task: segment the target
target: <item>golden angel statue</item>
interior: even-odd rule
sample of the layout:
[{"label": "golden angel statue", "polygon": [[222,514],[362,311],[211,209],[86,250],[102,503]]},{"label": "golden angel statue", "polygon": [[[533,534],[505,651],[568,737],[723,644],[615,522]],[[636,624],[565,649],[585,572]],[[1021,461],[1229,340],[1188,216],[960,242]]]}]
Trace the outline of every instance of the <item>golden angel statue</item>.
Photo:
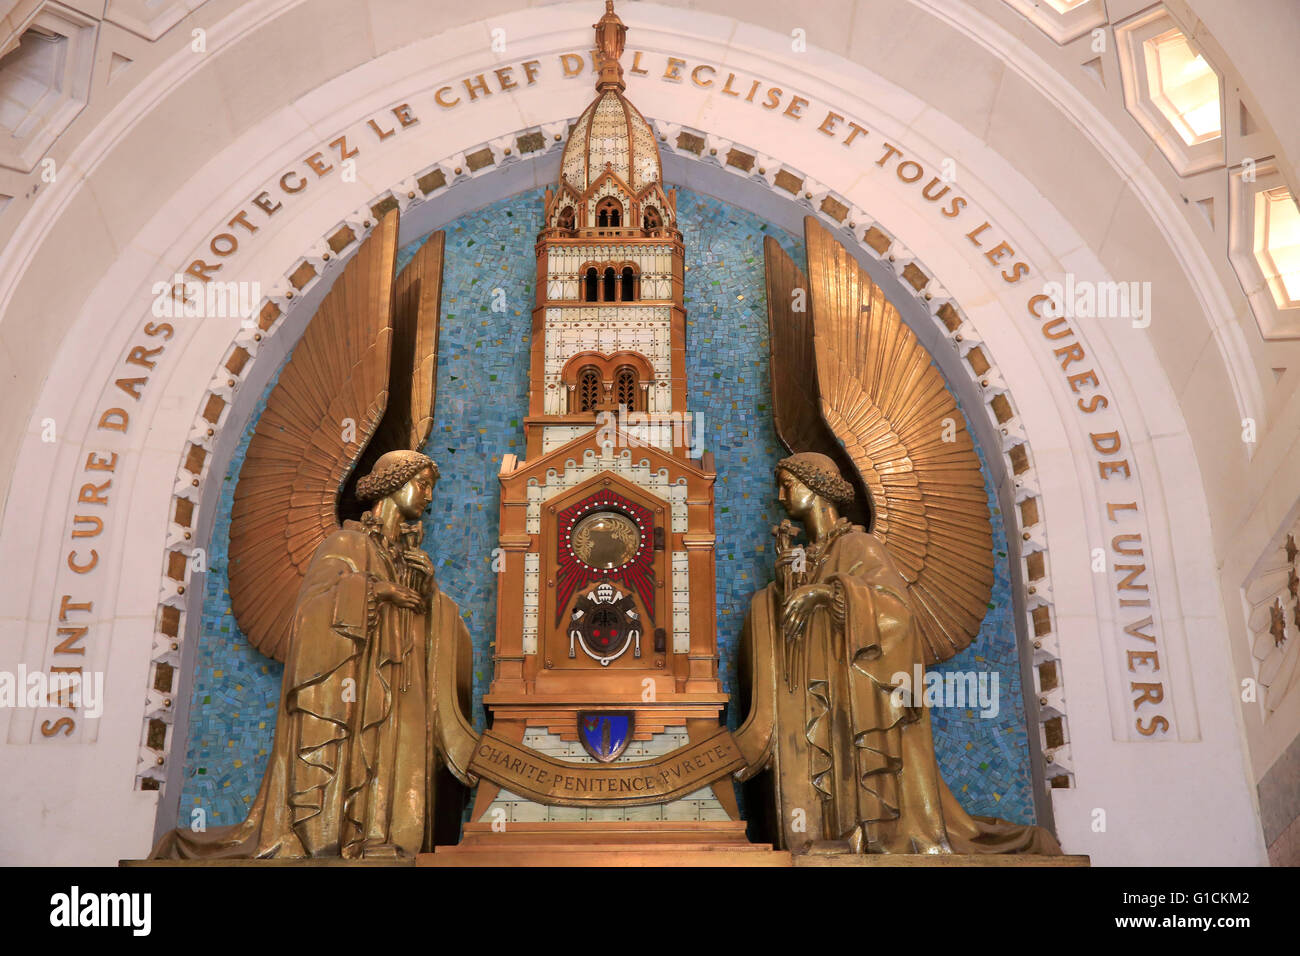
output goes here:
[{"label": "golden angel statue", "polygon": [[[802,523],[807,546],[796,543],[797,528],[787,519],[778,529],[777,579],[753,598],[742,643],[755,661],[750,725],[740,731],[741,740],[756,738],[753,722],[766,723],[765,750],[754,764],[772,766],[770,807],[778,844],[787,849],[869,853],[1061,853],[1047,830],[966,814],[941,777],[934,754],[930,718],[919,691],[899,678],[964,650],[978,632],[992,585],[992,537],[982,475],[961,415],[924,349],[858,263],[810,216],[805,221],[809,268],[807,280],[771,237],[766,242],[773,403],[778,435],[793,454],[777,464],[778,498],[790,518]],[[806,291],[807,312],[795,309],[798,288]]]},{"label": "golden angel statue", "polygon": [[274,742],[262,786],[244,822],[203,832],[181,827],[165,835],[151,853],[154,858],[408,858],[432,848],[440,819],[461,812],[450,778],[473,783],[466,770],[475,736],[465,716],[469,693],[469,636],[455,603],[438,590],[429,556],[420,547],[423,515],[439,475],[436,464],[418,451],[431,429],[435,387],[443,234],[433,235],[400,275],[394,277],[398,218],[395,210],[379,222],[334,283],[279,376],[249,444],[233,503],[230,537],[230,595],[239,626],[255,648],[285,664]]}]

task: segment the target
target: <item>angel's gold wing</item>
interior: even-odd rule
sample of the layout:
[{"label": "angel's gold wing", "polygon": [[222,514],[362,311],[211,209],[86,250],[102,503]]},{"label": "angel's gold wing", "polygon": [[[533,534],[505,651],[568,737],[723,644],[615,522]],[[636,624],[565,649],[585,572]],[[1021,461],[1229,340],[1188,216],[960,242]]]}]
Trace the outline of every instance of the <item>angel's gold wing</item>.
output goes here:
[{"label": "angel's gold wing", "polygon": [[[766,242],[773,399],[780,439],[792,452],[817,451],[852,464],[851,474],[870,495],[871,530],[883,540],[907,584],[924,641],[927,665],[946,660],[971,643],[985,615],[993,581],[992,532],[983,476],[965,420],[930,357],[881,290],[842,245],[811,216],[804,225],[810,275],[806,278],[773,239]],[[806,316],[791,308],[802,290],[806,298]]]},{"label": "angel's gold wing", "polygon": [[858,496],[854,506],[845,516],[864,526],[871,526],[870,498],[854,463],[823,418],[819,397],[812,317],[808,307],[808,285],[803,273],[771,235],[765,237],[766,285],[770,332],[769,339],[772,408],[775,431],[789,451],[819,450],[831,457],[854,486]]},{"label": "angel's gold wing", "polygon": [[442,271],[446,235],[440,231],[431,235],[397,277],[393,297],[393,333],[390,383],[387,409],[373,437],[347,482],[341,505],[350,514],[362,509],[354,497],[355,482],[367,473],[379,457],[392,449],[421,449],[432,430],[436,386]]},{"label": "angel's gold wing", "polygon": [[[405,440],[409,449],[420,449],[431,433],[436,390],[440,306],[445,235],[440,231],[430,236],[397,278],[396,288],[392,399],[390,406],[396,427],[392,442]],[[381,438],[387,426],[387,417],[381,431]]]},{"label": "angel's gold wing", "polygon": [[389,450],[419,447],[431,425],[436,364],[438,300],[442,259],[442,233],[433,237],[407,269],[394,280],[399,214],[392,210],[375,226],[328,292],[280,374],[249,443],[231,508],[229,579],[232,608],[241,631],[260,652],[283,661],[301,583],[317,546],[339,527],[340,494],[365,454],[370,460]]}]

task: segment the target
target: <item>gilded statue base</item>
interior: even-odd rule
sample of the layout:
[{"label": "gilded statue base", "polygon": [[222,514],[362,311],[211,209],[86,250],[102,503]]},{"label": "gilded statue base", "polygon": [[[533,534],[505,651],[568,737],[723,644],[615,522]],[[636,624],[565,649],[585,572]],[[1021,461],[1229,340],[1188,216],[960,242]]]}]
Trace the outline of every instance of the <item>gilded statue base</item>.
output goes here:
[{"label": "gilded statue base", "polygon": [[543,822],[510,824],[506,832],[494,832],[490,823],[467,823],[461,841],[455,846],[441,846],[418,857],[418,865],[446,867],[479,866],[789,866],[789,853],[774,852],[770,844],[750,844],[746,837],[746,824],[742,821],[701,822],[697,821],[591,821],[568,823]]},{"label": "gilded statue base", "polygon": [[757,844],[741,846],[713,845],[558,844],[554,845],[537,844],[512,846],[446,847],[417,857],[417,866],[450,867],[536,866],[541,867],[812,867],[1090,867],[1090,857],[1022,854],[1000,855],[976,854],[917,855],[792,853]]},{"label": "gilded statue base", "polygon": [[439,847],[416,858],[418,867],[544,866],[623,867],[634,866],[711,867],[799,867],[848,866],[887,867],[1051,866],[1084,867],[1091,865],[1088,856],[1021,854],[994,855],[984,854],[854,854],[830,845],[794,853],[747,841],[744,822],[608,822],[511,824],[506,832],[495,832],[488,823],[469,823],[459,844]]},{"label": "gilded statue base", "polygon": [[417,866],[417,860],[412,858],[382,860],[370,859],[355,860],[338,857],[259,859],[253,858],[211,858],[182,860],[166,859],[120,860],[118,866],[124,868],[179,867],[183,868],[204,867],[270,867],[274,868],[317,867],[408,868]]},{"label": "gilded statue base", "polygon": [[329,858],[281,860],[233,859],[179,860],[120,860],[120,867],[440,867],[445,868],[474,867],[888,867],[1090,867],[1089,856],[953,854],[945,855],[888,855],[814,852],[797,854],[772,849],[770,845],[691,842],[639,844],[629,839],[626,843],[494,842],[438,847],[435,853],[423,853],[412,859],[382,861]]},{"label": "gilded statue base", "polygon": [[1082,855],[1010,854],[878,854],[820,853],[816,851],[793,855],[791,865],[798,867],[924,867],[1090,867],[1090,857]]}]

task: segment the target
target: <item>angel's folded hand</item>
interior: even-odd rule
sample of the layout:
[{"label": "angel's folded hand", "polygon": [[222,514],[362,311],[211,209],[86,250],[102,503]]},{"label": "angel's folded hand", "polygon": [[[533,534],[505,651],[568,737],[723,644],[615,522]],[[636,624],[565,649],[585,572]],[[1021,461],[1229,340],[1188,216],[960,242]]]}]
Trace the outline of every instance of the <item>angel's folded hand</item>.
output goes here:
[{"label": "angel's folded hand", "polygon": [[404,552],[404,558],[408,564],[419,569],[427,574],[433,574],[433,568],[432,563],[427,553],[419,549],[406,549]]},{"label": "angel's folded hand", "polygon": [[376,588],[376,595],[378,600],[387,602],[406,609],[417,609],[424,606],[425,598],[418,592],[410,588],[389,582],[381,582]]}]

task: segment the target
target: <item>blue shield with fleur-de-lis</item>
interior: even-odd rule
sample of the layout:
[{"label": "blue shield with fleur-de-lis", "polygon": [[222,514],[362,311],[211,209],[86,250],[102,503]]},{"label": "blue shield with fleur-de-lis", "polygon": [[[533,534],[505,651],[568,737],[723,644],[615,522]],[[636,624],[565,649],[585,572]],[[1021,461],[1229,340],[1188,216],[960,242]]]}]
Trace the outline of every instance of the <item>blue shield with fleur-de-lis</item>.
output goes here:
[{"label": "blue shield with fleur-de-lis", "polygon": [[624,752],[632,738],[634,716],[633,712],[602,712],[583,712],[578,714],[578,726],[579,738],[586,751],[598,762],[613,762]]}]

